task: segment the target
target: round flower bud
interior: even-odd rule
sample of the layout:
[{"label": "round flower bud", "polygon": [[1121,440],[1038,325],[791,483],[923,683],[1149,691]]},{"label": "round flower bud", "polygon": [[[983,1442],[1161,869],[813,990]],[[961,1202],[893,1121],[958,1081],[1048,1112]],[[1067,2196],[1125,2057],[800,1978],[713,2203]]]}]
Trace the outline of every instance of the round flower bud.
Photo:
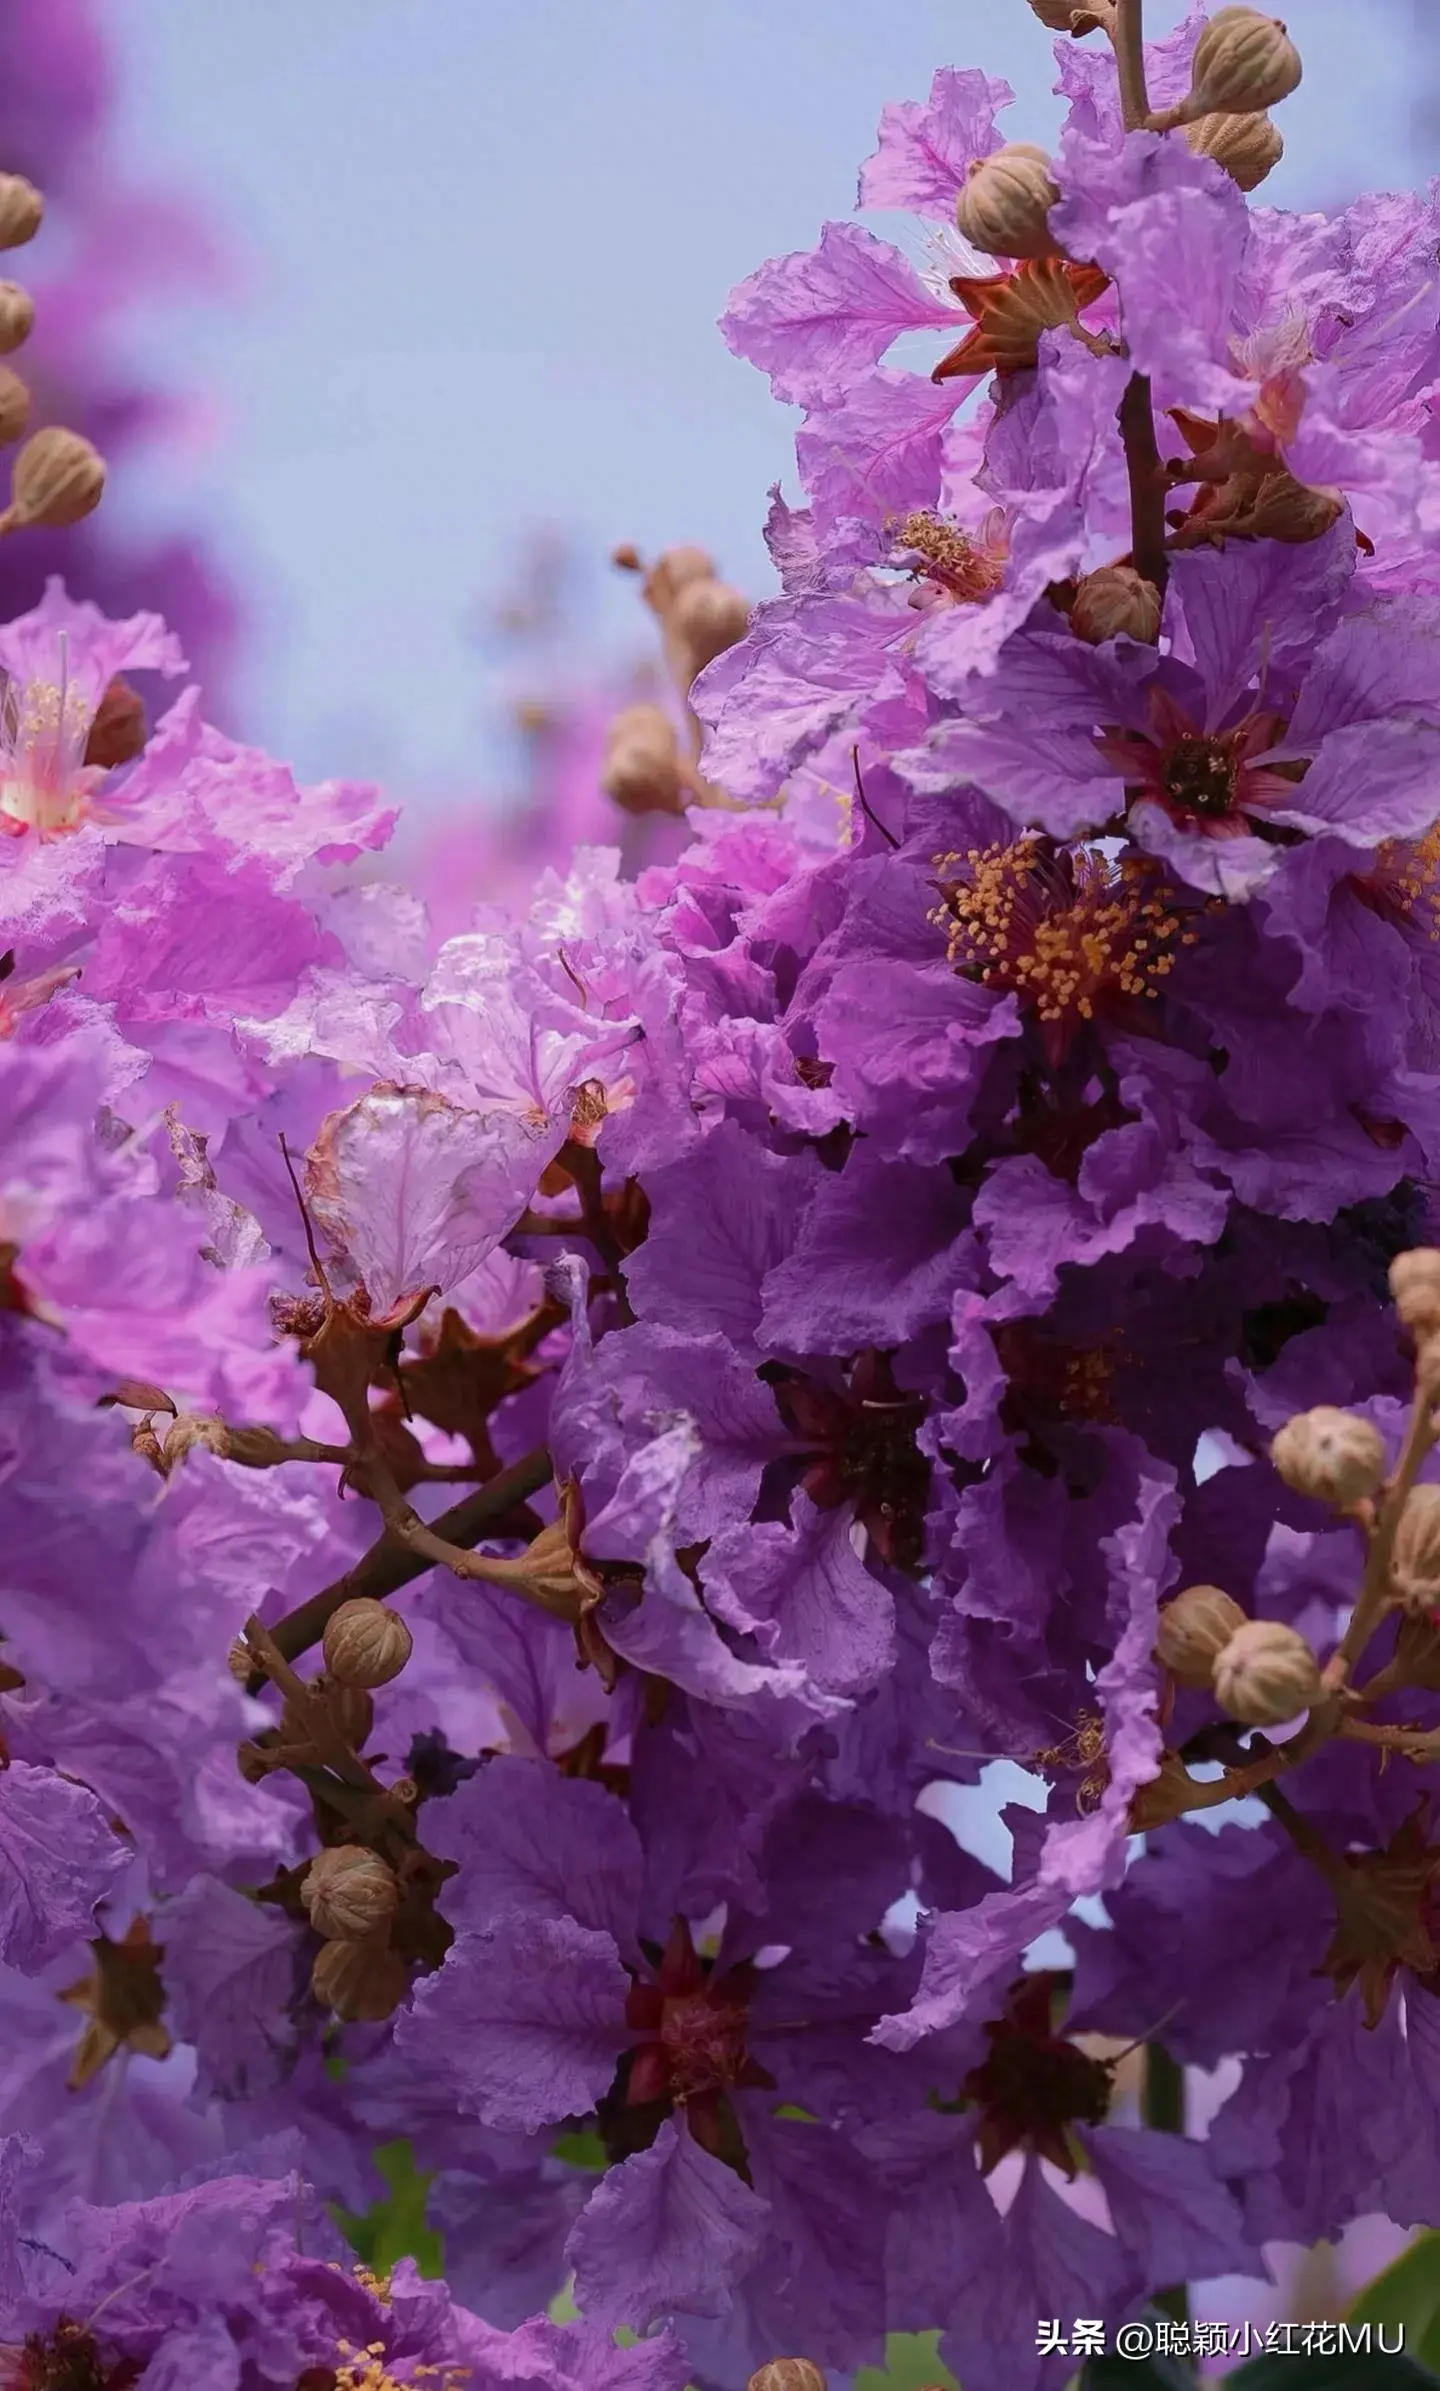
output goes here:
[{"label": "round flower bud", "polygon": [[411,1655],[414,1640],[402,1617],[374,1599],[362,1597],[345,1602],[337,1609],[325,1628],[323,1643],[326,1672],[343,1685],[372,1689],[390,1682],[403,1671]]},{"label": "round flower bud", "polygon": [[316,1957],[310,1983],[316,2000],[343,2022],[382,2022],[394,2014],[409,1989],[409,1974],[405,1964],[380,1938],[364,1942],[341,1940],[325,1942]]},{"label": "round flower bud", "polygon": [[802,2358],[776,2358],[759,2368],[749,2379],[747,2391],[826,2391],[826,2378],[822,2371],[810,2360]]},{"label": "round flower bud", "polygon": [[1311,1708],[1321,1696],[1321,1674],[1314,1654],[1299,1632],[1278,1621],[1248,1620],[1236,1630],[1215,1661],[1213,1681],[1215,1694],[1222,1708],[1239,1721],[1256,1727],[1280,1724]]},{"label": "round flower bud", "polygon": [[1440,1249],[1418,1248],[1397,1255],[1389,1267],[1390,1290],[1401,1322],[1421,1336],[1430,1336],[1440,1330]]},{"label": "round flower bud", "polygon": [[1373,1493],[1381,1486],[1387,1468],[1384,1441],[1371,1423],[1351,1412],[1323,1405],[1293,1418],[1277,1434],[1271,1445],[1271,1458],[1281,1478],[1292,1490],[1344,1510]]},{"label": "round flower bud", "polygon": [[0,445],[8,445],[21,437],[27,427],[31,410],[31,394],[19,375],[11,369],[0,367]]},{"label": "round flower bud", "polygon": [[323,1849],[311,1862],[300,1888],[300,1896],[315,1931],[328,1940],[358,1941],[388,1926],[397,1905],[398,1888],[394,1873],[379,1856],[359,1845],[344,1845]]},{"label": "round flower bud", "polygon": [[44,200],[39,190],[24,176],[16,174],[0,174],[0,249],[14,248],[29,242],[39,229],[44,213]]},{"label": "round flower bud", "polygon": [[1440,1485],[1427,1483],[1415,1486],[1408,1494],[1397,1525],[1392,1560],[1391,1581],[1404,1609],[1412,1615],[1424,1615],[1440,1607]]},{"label": "round flower bud", "polygon": [[1243,5],[1220,8],[1203,29],[1192,57],[1190,94],[1182,104],[1179,121],[1188,123],[1203,115],[1217,112],[1246,114],[1271,108],[1293,92],[1302,79],[1302,61],[1282,22]]},{"label": "round flower bud", "polygon": [[1029,6],[1042,25],[1050,30],[1061,33],[1069,32],[1072,17],[1076,12],[1078,0],[1029,0]]},{"label": "round flower bud", "polygon": [[668,615],[681,589],[693,582],[715,579],[715,562],[706,551],[693,544],[684,543],[665,550],[645,574],[643,595],[654,611],[662,617]]},{"label": "round flower bud", "polygon": [[1210,1585],[1196,1585],[1182,1590],[1159,1609],[1156,1657],[1178,1682],[1201,1691],[1212,1688],[1215,1660],[1247,1618],[1240,1606],[1225,1591]]},{"label": "round flower bud", "polygon": [[1255,190],[1283,156],[1284,142],[1279,130],[1263,112],[1240,113],[1216,112],[1200,116],[1188,125],[1184,136],[1193,153],[1209,157],[1222,167],[1243,192]]},{"label": "round flower bud", "polygon": [[1072,631],[1092,645],[1123,635],[1147,645],[1158,639],[1163,605],[1156,587],[1131,567],[1115,564],[1097,569],[1080,579],[1069,617]]},{"label": "round flower bud", "polygon": [[0,354],[8,354],[19,348],[31,334],[35,320],[35,306],[30,294],[17,284],[9,281],[0,281]]},{"label": "round flower bud", "polygon": [[1051,162],[1045,150],[1029,142],[1008,143],[989,155],[972,162],[956,203],[956,224],[963,237],[984,253],[1015,258],[1038,258],[1054,254],[1055,246],[1049,232],[1048,215],[1060,195],[1051,173]]},{"label": "round flower bud", "polygon": [[676,649],[682,677],[687,685],[715,658],[743,638],[750,620],[750,604],[741,592],[713,577],[692,580],[677,592],[665,628]]},{"label": "round flower bud", "polygon": [[685,801],[676,731],[668,716],[657,705],[638,704],[625,709],[610,723],[600,783],[607,794],[628,813],[682,813]]},{"label": "round flower bud", "polygon": [[104,491],[106,470],[103,461],[88,439],[59,427],[49,427],[29,437],[17,454],[12,475],[11,504],[0,519],[0,529],[10,531],[26,528],[70,528],[96,508]]}]

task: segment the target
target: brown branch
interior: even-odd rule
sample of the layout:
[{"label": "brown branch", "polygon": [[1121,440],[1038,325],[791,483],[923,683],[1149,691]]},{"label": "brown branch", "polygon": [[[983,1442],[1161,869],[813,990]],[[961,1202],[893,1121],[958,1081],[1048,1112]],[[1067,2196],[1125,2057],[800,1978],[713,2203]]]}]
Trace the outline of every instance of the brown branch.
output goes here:
[{"label": "brown branch", "polygon": [[[359,1598],[384,1599],[433,1567],[433,1561],[402,1544],[387,1530],[350,1571],[276,1622],[269,1634],[282,1657],[294,1659],[320,1642],[327,1624],[344,1602]],[[487,1535],[528,1537],[538,1529],[540,1521],[523,1513],[529,1497],[551,1481],[552,1465],[548,1449],[539,1446],[434,1520],[430,1532],[452,1546],[470,1547]],[[257,1692],[265,1679],[261,1672],[251,1678],[248,1690]]]},{"label": "brown branch", "polygon": [[1131,507],[1133,567],[1164,597],[1169,565],[1165,542],[1168,479],[1159,454],[1148,376],[1136,373],[1129,378],[1117,415],[1125,453]]},{"label": "brown branch", "polygon": [[1107,26],[1115,51],[1124,124],[1127,131],[1146,128],[1150,113],[1145,73],[1143,29],[1143,0],[1117,0],[1113,24]]}]

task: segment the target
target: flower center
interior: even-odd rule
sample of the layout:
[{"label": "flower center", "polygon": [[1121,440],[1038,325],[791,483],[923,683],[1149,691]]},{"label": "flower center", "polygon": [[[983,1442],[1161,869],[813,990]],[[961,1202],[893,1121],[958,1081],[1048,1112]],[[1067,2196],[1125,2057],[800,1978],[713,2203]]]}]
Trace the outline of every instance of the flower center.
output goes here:
[{"label": "flower center", "polygon": [[1050,2159],[1073,2179],[1076,2164],[1068,2129],[1074,2123],[1099,2126],[1109,2113],[1113,2076],[1106,2064],[1083,2053],[1074,2042],[1052,2032],[1050,2017],[1052,1979],[1044,1974],[1024,1979],[1012,1994],[1007,2016],[987,2024],[988,2057],[965,2078],[962,2090],[981,2109],[978,2144],[983,2172],[988,2174],[1008,2152],[1023,2145]]},{"label": "flower center", "polygon": [[992,594],[1003,582],[1009,550],[1009,537],[1002,511],[994,508],[971,534],[929,512],[911,512],[892,527],[893,546],[907,559],[913,559],[912,571],[949,597],[961,603],[979,603]]},{"label": "flower center", "polygon": [[845,1390],[829,1388],[797,1375],[772,1384],[778,1408],[806,1455],[803,1489],[821,1510],[850,1501],[883,1561],[903,1568],[917,1566],[923,1546],[930,1465],[915,1443],[925,1410],[923,1399],[908,1395],[895,1384],[886,1358],[871,1349],[855,1358]]},{"label": "flower center", "polygon": [[1176,740],[1163,761],[1161,776],[1167,794],[1179,809],[1208,820],[1226,816],[1234,809],[1238,776],[1235,759],[1225,742],[1197,735]]},{"label": "flower center", "polygon": [[7,2369],[0,2378],[9,2391],[131,2391],[144,2370],[144,2361],[134,2359],[104,2360],[92,2332],[62,2316],[51,2335],[29,2334],[20,2351],[0,2350],[0,2364]]}]

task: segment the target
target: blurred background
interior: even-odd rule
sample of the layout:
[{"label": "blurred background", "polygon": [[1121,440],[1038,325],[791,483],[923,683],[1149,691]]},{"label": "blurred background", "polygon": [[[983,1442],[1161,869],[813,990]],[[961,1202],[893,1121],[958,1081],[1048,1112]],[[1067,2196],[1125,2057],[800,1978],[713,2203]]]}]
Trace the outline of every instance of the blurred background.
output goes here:
[{"label": "blurred background", "polygon": [[[633,584],[607,570],[613,545],[697,539],[754,595],[772,586],[760,534],[768,484],[788,475],[793,421],[713,328],[730,288],[767,256],[811,245],[823,217],[846,215],[885,99],[923,96],[937,63],[981,64],[1016,87],[1011,137],[1044,137],[1056,119],[1048,36],[1017,0],[539,0],[0,0],[0,139],[52,195],[33,273],[72,268],[71,298],[41,308],[59,374],[99,376],[84,343],[103,334],[113,476],[85,580],[97,597],[113,551],[144,561],[144,596],[177,605],[221,721],[315,776],[381,778],[413,805],[500,800],[526,766],[512,705],[527,679],[603,683],[649,644]],[[1341,201],[1365,185],[1413,179],[1438,139],[1425,98],[1435,0],[1288,0],[1307,78],[1284,115],[1288,154],[1266,191],[1289,206]],[[1150,0],[1146,29],[1168,30],[1180,0]]]}]

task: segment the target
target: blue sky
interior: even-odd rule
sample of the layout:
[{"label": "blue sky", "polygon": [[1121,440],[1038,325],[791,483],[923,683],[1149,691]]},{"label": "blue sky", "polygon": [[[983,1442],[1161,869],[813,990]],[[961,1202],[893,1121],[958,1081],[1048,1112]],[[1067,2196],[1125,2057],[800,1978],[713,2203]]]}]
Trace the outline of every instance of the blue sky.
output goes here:
[{"label": "blue sky", "polygon": [[[502,771],[493,679],[474,637],[476,598],[502,581],[536,524],[560,525],[592,564],[573,632],[575,655],[621,654],[640,637],[632,588],[605,573],[612,545],[698,539],[755,595],[771,586],[760,533],[768,483],[787,475],[794,421],[713,329],[730,287],[767,256],[810,245],[824,216],[846,214],[885,99],[923,96],[936,64],[980,64],[1015,84],[1012,137],[1045,137],[1055,119],[1048,40],[1022,0],[473,0],[111,0],[123,82],[122,154],[147,178],[170,181],[206,204],[247,268],[243,287],[213,311],[144,326],[145,352],[219,398],[218,430],[202,458],[157,457],[113,493],[121,510],[207,524],[250,595],[256,614],[243,692],[245,732],[310,773],[364,772],[414,800],[493,790]],[[1282,112],[1289,154],[1266,194],[1302,206],[1414,175],[1410,0],[1290,0],[1285,13],[1306,61],[1306,82]],[[1181,13],[1175,0],[1151,0],[1146,21],[1162,31]]]}]

